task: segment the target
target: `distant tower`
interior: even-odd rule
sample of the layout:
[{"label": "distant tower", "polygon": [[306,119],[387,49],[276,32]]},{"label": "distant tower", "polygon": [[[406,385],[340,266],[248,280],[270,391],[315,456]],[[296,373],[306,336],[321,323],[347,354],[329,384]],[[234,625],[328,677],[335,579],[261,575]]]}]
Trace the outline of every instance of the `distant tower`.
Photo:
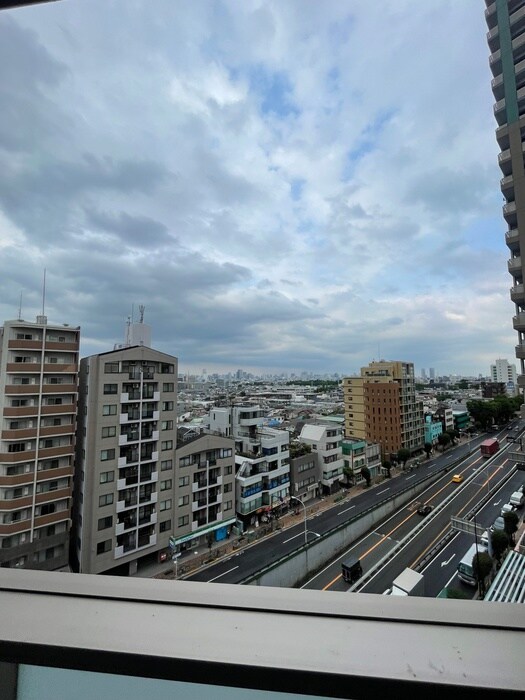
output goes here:
[{"label": "distant tower", "polygon": [[433,368],[429,368],[429,377],[431,380],[435,380],[435,369]]}]

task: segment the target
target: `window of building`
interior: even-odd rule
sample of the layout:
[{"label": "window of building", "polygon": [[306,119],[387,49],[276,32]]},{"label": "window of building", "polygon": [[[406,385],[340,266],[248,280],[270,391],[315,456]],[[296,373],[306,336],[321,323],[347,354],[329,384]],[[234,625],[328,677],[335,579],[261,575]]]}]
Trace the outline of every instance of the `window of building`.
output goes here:
[{"label": "window of building", "polygon": [[54,503],[50,503],[48,504],[44,504],[40,506],[40,515],[46,515],[54,513],[56,509],[56,504]]},{"label": "window of building", "polygon": [[99,499],[99,507],[103,507],[112,504],[114,500],[114,496],[111,492],[110,494],[105,494],[100,496]]},{"label": "window of building", "polygon": [[179,467],[184,467],[189,466],[195,462],[195,455],[190,455],[185,457],[181,457],[179,460]]},{"label": "window of building", "polygon": [[33,338],[32,334],[18,333],[16,335],[16,339],[19,340],[32,340]]},{"label": "window of building", "polygon": [[189,495],[185,495],[178,498],[178,506],[184,506],[189,504]]},{"label": "window of building", "polygon": [[232,456],[232,448],[224,448],[220,450],[220,458],[227,458]]},{"label": "window of building", "polygon": [[111,415],[116,415],[117,413],[117,407],[116,403],[111,405],[103,405],[102,415],[106,416]]},{"label": "window of building", "polygon": [[15,443],[13,444],[9,444],[8,448],[8,452],[10,453],[21,452],[26,451],[27,447],[26,443]]},{"label": "window of building", "polygon": [[232,467],[233,466],[229,465],[225,467],[224,468],[224,475],[231,475],[232,473]]},{"label": "window of building", "polygon": [[98,555],[109,552],[111,549],[112,541],[113,540],[109,539],[102,542],[97,543],[97,555]]},{"label": "window of building", "polygon": [[47,399],[47,405],[62,405],[63,401],[64,400],[60,397],[51,397]]},{"label": "window of building", "polygon": [[112,527],[113,521],[113,516],[111,515],[112,516],[108,516],[98,519],[98,531]]},{"label": "window of building", "polygon": [[106,461],[111,460],[115,458],[115,448],[105,450],[101,450],[100,455],[100,461]]},{"label": "window of building", "polygon": [[161,451],[165,451],[171,449],[173,449],[173,441],[171,440],[167,440],[169,441],[162,441],[161,444]]},{"label": "window of building", "polygon": [[173,392],[174,390],[174,383],[170,383],[172,382],[168,383],[163,383],[163,392]]},{"label": "window of building", "polygon": [[162,421],[161,424],[161,430],[172,430],[173,428],[173,420],[169,420],[167,421]]},{"label": "window of building", "polygon": [[118,385],[116,384],[104,384],[103,387],[103,393],[107,395],[112,394],[117,394],[118,392]]},{"label": "window of building", "polygon": [[232,483],[225,483],[224,486],[224,493],[226,493],[231,492],[233,487]]},{"label": "window of building", "polygon": [[114,426],[105,426],[107,427],[102,427],[101,433],[103,438],[115,437],[116,435],[116,427]]},{"label": "window of building", "polygon": [[179,487],[189,486],[190,480],[189,474],[188,476],[184,476],[179,478]]},{"label": "window of building", "polygon": [[162,410],[165,411],[170,411],[174,410],[174,402],[172,401],[164,401],[166,402],[162,402]]},{"label": "window of building", "polygon": [[189,516],[187,515],[183,515],[185,516],[180,516],[178,519],[178,525],[179,527],[187,525],[189,522]]},{"label": "window of building", "polygon": [[167,479],[169,480],[161,481],[160,486],[160,491],[164,491],[172,488],[172,481],[171,479]]},{"label": "window of building", "polygon": [[229,510],[233,508],[233,501],[231,500],[227,501],[226,501],[224,505],[224,509],[225,511]]},{"label": "window of building", "polygon": [[161,471],[166,471],[172,469],[173,465],[173,460],[171,459],[167,459],[169,460],[165,460],[161,461]]},{"label": "window of building", "polygon": [[99,482],[100,484],[109,483],[114,481],[114,471],[107,471],[101,473]]},{"label": "window of building", "polygon": [[172,530],[171,529],[171,520],[166,520],[159,523],[159,532],[161,533]]},{"label": "window of building", "polygon": [[173,374],[174,372],[174,364],[162,363],[161,364],[160,370],[162,374]]},{"label": "window of building", "polygon": [[160,511],[164,511],[172,508],[172,500],[170,499],[166,499],[168,500],[162,501],[160,503],[159,509]]},{"label": "window of building", "polygon": [[119,363],[117,362],[106,362],[104,366],[104,372],[107,373],[118,373],[119,371]]}]

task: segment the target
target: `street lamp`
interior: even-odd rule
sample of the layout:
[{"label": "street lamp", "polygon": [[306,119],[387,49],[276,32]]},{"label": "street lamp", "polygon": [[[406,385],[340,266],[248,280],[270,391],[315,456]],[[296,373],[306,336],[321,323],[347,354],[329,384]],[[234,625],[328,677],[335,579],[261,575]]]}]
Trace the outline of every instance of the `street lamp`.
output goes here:
[{"label": "street lamp", "polygon": [[[290,496],[290,501],[294,500],[298,502],[303,507],[304,515],[304,532],[305,546],[309,540],[308,539],[307,518],[306,506],[302,500],[294,496]],[[318,538],[322,536],[318,533],[311,531],[311,535],[312,534]]]}]

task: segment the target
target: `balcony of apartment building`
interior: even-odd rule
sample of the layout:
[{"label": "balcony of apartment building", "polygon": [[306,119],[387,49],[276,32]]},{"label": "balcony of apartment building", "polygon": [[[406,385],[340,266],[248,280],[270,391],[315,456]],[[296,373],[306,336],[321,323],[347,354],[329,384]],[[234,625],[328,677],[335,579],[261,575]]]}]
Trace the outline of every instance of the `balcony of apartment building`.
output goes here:
[{"label": "balcony of apartment building", "polygon": [[506,232],[505,236],[505,240],[507,245],[513,254],[520,254],[519,233],[517,228],[513,228]]},{"label": "balcony of apartment building", "polygon": [[515,355],[517,359],[521,359],[525,360],[525,341],[523,344],[519,344],[515,346]]},{"label": "balcony of apartment building", "polygon": [[158,499],[158,495],[155,489],[155,484],[149,484],[145,485],[141,485],[139,488],[139,505],[143,506],[156,503]]},{"label": "balcony of apartment building", "polygon": [[121,535],[117,535],[117,545],[114,551],[115,558],[120,558],[132,552],[142,550],[156,544],[157,538],[154,532],[154,526],[147,526],[147,527],[129,532]]},{"label": "balcony of apartment building", "polygon": [[510,201],[503,206],[503,215],[510,229],[517,227],[517,214],[516,205],[515,201]]},{"label": "balcony of apartment building", "polygon": [[[523,605],[384,596],[379,607],[376,595],[348,594],[343,607],[337,594],[317,591],[220,585],[220,597],[210,584],[177,581],[168,586],[163,580],[86,576],[62,573],[4,569],[0,570],[0,606],[9,611],[0,630],[3,700],[27,700],[32,696],[69,697],[73,688],[79,697],[153,697],[159,700],[176,697],[208,698],[213,697],[264,697],[271,700],[297,696],[364,699],[378,696],[476,698],[480,700],[521,695],[523,688],[522,657]],[[254,629],[261,643],[254,648]],[[102,608],[106,625],[99,624]],[[35,609],[46,613],[35,618]]]},{"label": "balcony of apartment building", "polygon": [[517,315],[513,316],[513,326],[516,331],[521,332],[525,332],[525,312],[521,311]]},{"label": "balcony of apartment building", "polygon": [[118,536],[123,534],[129,531],[137,528],[138,521],[137,520],[137,512],[135,508],[133,511],[125,511],[117,514],[117,522],[115,528],[115,534]]},{"label": "balcony of apartment building", "polygon": [[116,508],[116,513],[121,513],[126,510],[131,508],[135,508],[138,503],[138,496],[137,489],[126,488],[126,489],[119,493],[118,496],[119,500],[117,501]]},{"label": "balcony of apartment building", "polygon": [[260,425],[265,416],[265,411],[258,409],[257,410],[251,409],[245,409],[238,412],[238,425],[242,427],[249,427],[256,426]]},{"label": "balcony of apartment building", "polygon": [[521,305],[525,307],[525,288],[522,282],[514,285],[510,290],[510,297],[513,302]]}]

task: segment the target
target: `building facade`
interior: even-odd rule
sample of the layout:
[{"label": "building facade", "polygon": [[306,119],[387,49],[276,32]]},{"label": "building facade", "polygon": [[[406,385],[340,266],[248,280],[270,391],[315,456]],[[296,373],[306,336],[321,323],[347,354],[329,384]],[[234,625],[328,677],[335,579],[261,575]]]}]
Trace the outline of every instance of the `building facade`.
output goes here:
[{"label": "building facade", "polygon": [[308,502],[317,496],[319,492],[320,476],[320,470],[317,455],[311,451],[311,447],[299,444],[292,447],[296,448],[291,452],[290,463],[290,494],[298,498],[304,502]]},{"label": "building facade", "polygon": [[175,470],[177,378],[177,358],[143,346],[135,346],[82,358],[80,369],[75,487],[75,552],[76,568],[83,573],[134,573],[140,565],[155,562],[168,550],[175,519]]},{"label": "building facade", "polygon": [[54,570],[68,567],[75,442],[78,378],[79,329],[64,325],[48,324],[46,316],[38,316],[36,323],[8,320],[0,330],[0,405],[2,416],[2,429],[0,441],[0,566]]},{"label": "building facade", "polygon": [[416,400],[414,373],[414,364],[396,361],[378,361],[361,368],[360,377],[348,377],[343,380],[345,411],[345,436],[366,440],[371,443],[380,443],[383,457],[395,454],[401,448],[409,449],[413,453],[423,448],[423,404]]},{"label": "building facade", "polygon": [[382,471],[381,456],[381,450],[379,444],[368,444],[367,441],[348,438],[342,439],[342,447],[345,470],[350,470],[351,474],[351,481],[355,484],[363,483],[365,480],[361,473],[362,467],[367,467],[370,471],[370,475],[372,479],[380,475]]},{"label": "building facade", "polygon": [[517,384],[517,373],[515,364],[511,364],[505,359],[497,359],[490,367],[490,376],[492,382],[502,383],[506,385],[510,383],[514,386]]},{"label": "building facade", "polygon": [[173,550],[177,552],[225,539],[236,521],[235,498],[235,445],[233,439],[206,433],[202,433],[177,446],[176,457],[174,491],[176,514],[172,529],[171,545]]},{"label": "building facade", "polygon": [[[510,253],[508,270],[513,279],[510,296],[515,306],[513,325],[517,333],[516,356],[521,364],[517,384],[522,391],[525,386],[525,292],[524,283],[525,261],[525,174],[523,154],[525,139],[525,25],[523,18],[525,11],[525,1],[518,0],[486,0],[485,16],[488,27],[487,38],[490,52],[489,63],[493,77],[492,88],[495,102],[494,113],[497,124],[496,137],[500,150],[498,161],[502,173],[501,188],[504,199],[503,214],[507,227],[505,237]],[[495,380],[507,382],[507,378]]]},{"label": "building facade", "polygon": [[340,487],[340,481],[343,475],[344,462],[342,448],[343,431],[341,427],[332,423],[324,424],[320,421],[304,424],[299,437],[300,442],[310,446],[313,453],[317,455],[319,467],[319,476],[322,492],[326,494],[335,493]]},{"label": "building facade", "polygon": [[425,415],[424,433],[424,437],[425,443],[429,443],[432,445],[437,445],[439,436],[443,433],[443,425],[440,419],[431,415]]}]

